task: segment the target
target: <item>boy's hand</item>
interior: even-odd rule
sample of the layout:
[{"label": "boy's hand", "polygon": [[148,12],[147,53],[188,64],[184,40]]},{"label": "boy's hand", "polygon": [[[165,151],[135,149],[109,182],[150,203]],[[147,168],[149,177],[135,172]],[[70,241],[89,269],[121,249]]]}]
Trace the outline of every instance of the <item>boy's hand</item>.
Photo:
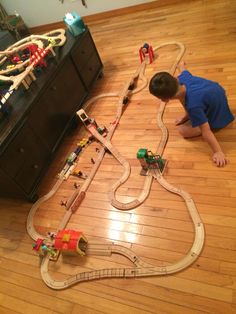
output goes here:
[{"label": "boy's hand", "polygon": [[226,158],[223,152],[219,151],[215,153],[214,153],[212,158],[214,162],[215,162],[218,167],[224,167],[227,163],[227,162]]},{"label": "boy's hand", "polygon": [[189,118],[188,116],[185,116],[181,118],[177,118],[175,121],[175,125],[177,126],[183,124],[190,119]]}]

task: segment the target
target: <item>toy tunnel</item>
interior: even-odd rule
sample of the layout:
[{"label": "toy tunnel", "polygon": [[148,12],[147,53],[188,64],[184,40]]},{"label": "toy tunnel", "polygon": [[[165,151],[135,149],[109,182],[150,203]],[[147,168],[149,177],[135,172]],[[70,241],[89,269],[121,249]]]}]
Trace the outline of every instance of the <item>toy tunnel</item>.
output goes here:
[{"label": "toy tunnel", "polygon": [[83,234],[82,232],[73,230],[62,230],[56,235],[55,239],[54,248],[58,250],[65,254],[73,255],[74,254],[85,255],[86,250],[87,246],[87,240]]}]

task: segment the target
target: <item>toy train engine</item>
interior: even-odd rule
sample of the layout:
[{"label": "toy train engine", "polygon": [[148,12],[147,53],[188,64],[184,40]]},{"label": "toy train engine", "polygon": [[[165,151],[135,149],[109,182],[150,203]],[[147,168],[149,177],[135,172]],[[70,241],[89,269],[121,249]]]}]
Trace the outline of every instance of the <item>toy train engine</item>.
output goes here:
[{"label": "toy train engine", "polygon": [[98,126],[97,129],[98,133],[104,137],[106,137],[106,136],[108,133],[108,131],[106,127],[104,126]]},{"label": "toy train engine", "polygon": [[139,160],[143,171],[140,173],[142,174],[146,173],[148,169],[157,169],[162,173],[165,167],[166,160],[162,159],[160,155],[156,155],[149,151],[145,148],[141,148],[137,153],[137,157]]},{"label": "toy train engine", "polygon": [[91,143],[90,142],[89,138],[83,138],[79,143],[79,147],[84,148],[87,144]]},{"label": "toy train engine", "polygon": [[58,250],[62,252],[62,254],[69,255],[78,255],[84,256],[86,252],[87,244],[87,240],[84,236],[82,232],[73,230],[63,230],[59,231],[55,238],[54,247]]},{"label": "toy train engine", "polygon": [[66,162],[68,165],[73,165],[73,164],[77,158],[77,154],[73,152],[67,157]]}]

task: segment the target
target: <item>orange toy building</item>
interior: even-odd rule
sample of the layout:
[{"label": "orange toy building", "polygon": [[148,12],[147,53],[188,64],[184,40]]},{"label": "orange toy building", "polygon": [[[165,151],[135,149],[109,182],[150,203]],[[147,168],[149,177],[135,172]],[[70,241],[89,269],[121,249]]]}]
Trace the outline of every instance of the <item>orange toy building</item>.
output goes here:
[{"label": "orange toy building", "polygon": [[56,238],[55,236],[54,248],[62,252],[62,254],[73,255],[78,254],[83,256],[85,253],[87,245],[87,240],[84,236],[82,232],[78,231],[70,230],[62,230],[57,233]]}]

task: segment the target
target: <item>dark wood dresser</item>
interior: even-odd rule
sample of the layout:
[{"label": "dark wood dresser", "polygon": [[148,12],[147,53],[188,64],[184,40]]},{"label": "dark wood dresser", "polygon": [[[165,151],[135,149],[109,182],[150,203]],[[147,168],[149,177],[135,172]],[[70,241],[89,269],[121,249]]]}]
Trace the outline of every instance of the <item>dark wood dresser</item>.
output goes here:
[{"label": "dark wood dresser", "polygon": [[0,122],[0,196],[28,198],[27,199],[33,202],[37,197],[37,188],[56,152],[66,132],[70,126],[77,110],[81,108],[93,85],[98,77],[102,75],[102,63],[95,45],[88,28],[86,31],[77,37],[72,37],[68,31],[66,34],[67,40],[64,46],[56,49],[56,57],[47,58],[47,67],[40,70],[41,73],[36,74],[37,80],[32,83],[29,90],[25,90],[21,87],[11,95],[7,102],[11,109],[11,113]]}]

